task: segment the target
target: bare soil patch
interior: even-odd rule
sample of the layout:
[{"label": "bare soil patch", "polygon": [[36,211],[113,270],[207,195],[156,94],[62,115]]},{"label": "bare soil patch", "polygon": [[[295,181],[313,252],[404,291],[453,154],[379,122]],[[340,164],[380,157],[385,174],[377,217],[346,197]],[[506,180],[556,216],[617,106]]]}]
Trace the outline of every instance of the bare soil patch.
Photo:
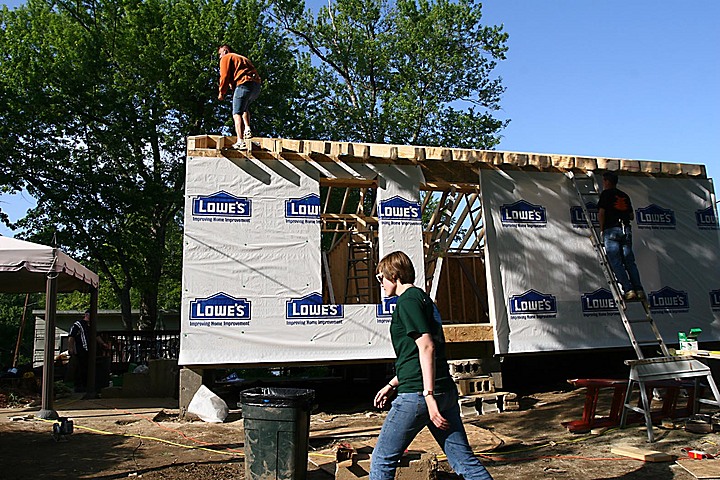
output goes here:
[{"label": "bare soil patch", "polygon": [[[0,477],[7,479],[47,478],[112,479],[128,478],[188,480],[202,478],[217,480],[242,479],[244,475],[242,419],[238,412],[232,412],[224,424],[209,424],[199,421],[179,421],[176,401],[171,399],[115,399],[81,400],[76,396],[57,401],[55,407],[59,414],[74,419],[74,434],[56,441],[52,435],[52,423],[32,418],[38,407],[0,408],[0,448],[4,462]],[[610,447],[621,444],[657,450],[679,457],[686,456],[680,450],[686,446],[718,454],[720,440],[716,434],[693,434],[680,429],[656,429],[657,442],[647,445],[644,427],[632,426],[623,430],[612,429],[600,435],[575,435],[567,432],[560,422],[581,418],[584,399],[584,389],[567,392],[549,392],[530,395],[521,399],[522,410],[465,418],[471,443],[495,479],[685,479],[695,478],[673,462],[647,463],[611,454]],[[334,413],[336,409],[312,413],[308,475],[310,479],[332,479],[334,453],[339,445],[370,446],[374,444],[385,414],[371,409],[349,413]],[[418,438],[410,450],[442,453],[426,433]],[[441,462],[440,478],[454,478],[446,462]],[[609,411],[609,396],[603,395],[597,412]]]}]

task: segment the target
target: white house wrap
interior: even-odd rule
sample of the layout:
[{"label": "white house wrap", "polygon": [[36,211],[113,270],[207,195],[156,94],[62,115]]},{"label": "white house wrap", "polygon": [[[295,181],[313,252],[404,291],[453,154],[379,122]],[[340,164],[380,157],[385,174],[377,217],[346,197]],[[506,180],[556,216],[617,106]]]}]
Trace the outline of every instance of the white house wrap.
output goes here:
[{"label": "white house wrap", "polygon": [[[486,224],[486,272],[488,284],[493,286],[489,294],[490,317],[495,321],[495,340],[497,354],[627,346],[629,341],[595,256],[572,182],[561,173],[482,170],[481,175],[483,214]],[[720,239],[711,181],[705,179],[620,176],[619,187],[630,195],[635,213],[633,228],[634,252],[654,318],[666,342],[675,343],[678,332],[699,326],[703,331],[701,340],[720,340]],[[642,318],[642,308],[638,303],[629,305],[629,318]],[[653,339],[650,331],[637,326],[638,340]],[[596,216],[597,206],[592,205],[590,214]]]},{"label": "white house wrap", "polygon": [[[385,359],[394,357],[387,332],[392,305],[322,305],[321,280],[319,169],[304,162],[190,156],[187,163],[186,186],[181,351],[180,364],[233,364]],[[416,263],[419,282],[424,282],[422,238],[418,189],[423,179],[418,167],[386,166],[363,168],[365,175],[378,176],[378,197],[383,213],[380,220],[380,251],[405,250]]]}]

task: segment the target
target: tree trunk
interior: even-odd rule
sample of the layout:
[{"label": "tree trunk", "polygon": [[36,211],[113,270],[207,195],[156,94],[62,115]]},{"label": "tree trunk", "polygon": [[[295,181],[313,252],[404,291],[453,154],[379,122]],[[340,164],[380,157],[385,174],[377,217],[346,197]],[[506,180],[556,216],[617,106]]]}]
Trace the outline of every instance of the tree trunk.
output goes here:
[{"label": "tree trunk", "polygon": [[130,286],[125,286],[118,292],[118,297],[120,302],[121,314],[124,329],[128,331],[133,331],[133,326],[132,311],[130,295]]},{"label": "tree trunk", "polygon": [[140,316],[138,324],[138,330],[154,330],[156,325],[158,312],[157,303],[158,292],[157,287],[143,291],[140,308]]}]

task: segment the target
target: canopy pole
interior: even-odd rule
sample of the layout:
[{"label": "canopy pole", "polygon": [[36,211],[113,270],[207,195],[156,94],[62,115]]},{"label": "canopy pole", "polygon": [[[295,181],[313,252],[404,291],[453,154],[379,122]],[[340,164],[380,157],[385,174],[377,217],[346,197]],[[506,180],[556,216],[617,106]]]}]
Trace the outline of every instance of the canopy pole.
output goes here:
[{"label": "canopy pole", "polygon": [[[58,418],[58,413],[53,409],[54,391],[54,363],[55,341],[56,308],[57,300],[57,278],[58,274],[53,269],[47,274],[46,287],[45,329],[43,375],[42,380],[42,395],[41,408],[37,418],[54,420]],[[52,251],[56,256],[56,250]]]},{"label": "canopy pole", "polygon": [[86,393],[83,398],[86,399],[92,399],[97,398],[96,387],[97,355],[97,321],[98,299],[98,288],[92,288],[90,292],[90,329],[88,337],[88,367],[87,372],[88,376],[86,384],[87,388]]}]

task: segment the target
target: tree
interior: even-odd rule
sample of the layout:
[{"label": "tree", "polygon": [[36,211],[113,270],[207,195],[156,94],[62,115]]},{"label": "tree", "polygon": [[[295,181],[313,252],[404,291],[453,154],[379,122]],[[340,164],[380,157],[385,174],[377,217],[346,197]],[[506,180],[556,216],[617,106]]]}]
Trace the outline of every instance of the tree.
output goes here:
[{"label": "tree", "polygon": [[38,206],[17,224],[29,231],[31,239],[49,243],[56,233],[58,244],[99,272],[118,298],[126,327],[131,328],[132,291],[139,292],[142,324],[151,329],[157,317],[159,284],[176,293],[160,300],[179,302],[180,213],[184,203],[185,137],[219,130],[230,116],[228,103],[217,103],[217,45],[226,42],[253,58],[266,82],[256,108],[255,130],[272,135],[294,123],[295,94],[302,62],[296,60],[286,38],[266,20],[262,0],[104,0],[58,1],[31,0],[24,6],[0,13],[0,180],[14,189],[26,188],[38,201]]},{"label": "tree", "polygon": [[499,78],[490,78],[496,62],[505,58],[507,35],[501,26],[483,26],[481,5],[473,0],[332,0],[315,15],[305,10],[302,0],[273,0],[275,19],[314,57],[318,70],[316,103],[311,111],[323,111],[327,122],[316,133],[336,140],[436,145],[472,148],[491,148],[499,143],[498,131],[508,123],[493,117],[504,89]]},{"label": "tree", "polygon": [[[17,340],[22,320],[26,294],[0,294],[0,367],[5,368],[12,366]],[[32,316],[32,310],[42,303],[40,294],[30,294],[28,298],[28,307],[26,312],[25,324],[23,329],[18,358],[18,365],[31,363],[33,355],[34,323]]]}]

